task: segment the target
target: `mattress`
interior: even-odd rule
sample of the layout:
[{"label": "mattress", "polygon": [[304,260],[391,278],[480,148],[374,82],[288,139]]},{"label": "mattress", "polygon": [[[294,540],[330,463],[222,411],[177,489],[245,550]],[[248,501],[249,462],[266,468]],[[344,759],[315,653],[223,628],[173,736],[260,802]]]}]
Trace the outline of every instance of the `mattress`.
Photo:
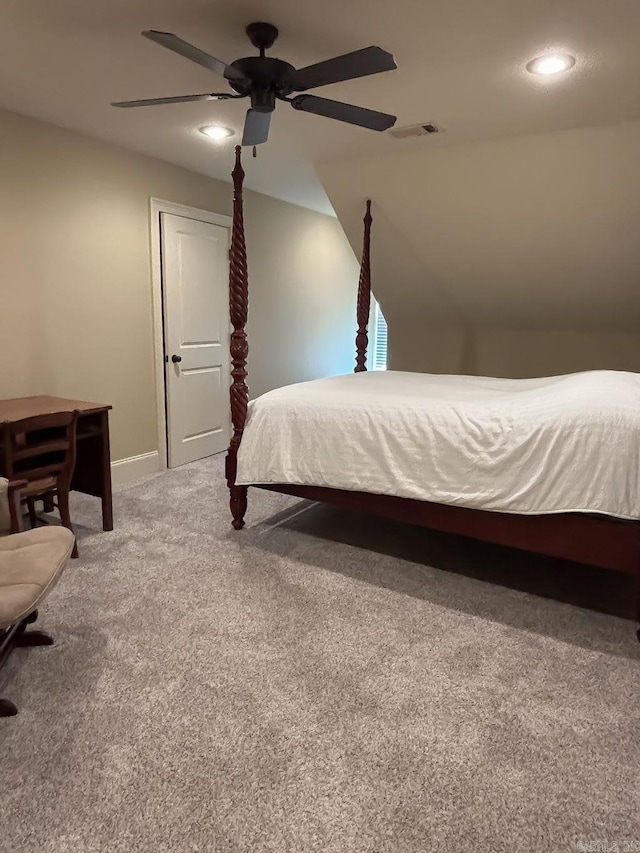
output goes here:
[{"label": "mattress", "polygon": [[238,457],[237,484],[304,484],[383,494],[485,510],[523,514],[598,513],[630,520],[640,520],[640,374],[615,371],[598,371],[523,380],[386,371],[351,374],[296,384],[271,391],[251,402]]}]

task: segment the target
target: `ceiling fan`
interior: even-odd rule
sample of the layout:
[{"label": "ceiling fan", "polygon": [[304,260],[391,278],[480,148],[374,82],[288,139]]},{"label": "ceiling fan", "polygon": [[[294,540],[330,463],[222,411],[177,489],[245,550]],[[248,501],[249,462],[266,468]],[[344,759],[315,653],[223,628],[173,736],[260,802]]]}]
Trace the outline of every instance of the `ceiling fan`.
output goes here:
[{"label": "ceiling fan", "polygon": [[284,61],[265,55],[265,51],[272,47],[278,36],[278,29],[271,24],[259,22],[247,25],[246,32],[251,42],[259,51],[259,55],[238,59],[228,65],[173,34],[151,30],[142,32],[143,36],[224,77],[234,92],[199,94],[118,102],[111,104],[117,107],[133,107],[185,102],[245,98],[250,96],[251,106],[246,115],[242,145],[254,146],[267,141],[271,117],[278,100],[287,101],[295,109],[323,116],[377,131],[383,131],[393,126],[396,120],[396,116],[308,94],[290,95],[297,92],[306,93],[308,89],[397,69],[393,56],[379,47],[372,46],[299,69]]}]

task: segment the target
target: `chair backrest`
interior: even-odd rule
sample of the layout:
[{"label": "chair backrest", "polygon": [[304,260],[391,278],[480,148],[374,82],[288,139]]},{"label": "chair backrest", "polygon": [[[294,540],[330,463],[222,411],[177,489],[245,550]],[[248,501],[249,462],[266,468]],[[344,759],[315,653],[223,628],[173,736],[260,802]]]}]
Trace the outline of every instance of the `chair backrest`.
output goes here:
[{"label": "chair backrest", "polygon": [[75,466],[76,450],[76,427],[78,411],[42,415],[2,424],[2,450],[4,455],[3,472],[9,479],[19,478],[31,482],[53,478],[61,487],[69,487]]}]

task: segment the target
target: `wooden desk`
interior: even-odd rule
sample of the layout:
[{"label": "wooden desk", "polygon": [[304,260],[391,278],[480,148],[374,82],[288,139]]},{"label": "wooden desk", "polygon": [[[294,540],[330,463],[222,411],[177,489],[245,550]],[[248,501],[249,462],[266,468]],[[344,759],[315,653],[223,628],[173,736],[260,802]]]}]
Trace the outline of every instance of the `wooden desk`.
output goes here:
[{"label": "wooden desk", "polygon": [[[73,490],[100,497],[102,501],[103,530],[113,530],[112,489],[108,413],[112,406],[49,396],[34,396],[29,397],[0,400],[0,422],[14,422],[25,418],[64,411],[79,411],[77,427],[76,450],[76,465],[71,486]],[[0,462],[0,475],[3,474],[1,460]]]}]

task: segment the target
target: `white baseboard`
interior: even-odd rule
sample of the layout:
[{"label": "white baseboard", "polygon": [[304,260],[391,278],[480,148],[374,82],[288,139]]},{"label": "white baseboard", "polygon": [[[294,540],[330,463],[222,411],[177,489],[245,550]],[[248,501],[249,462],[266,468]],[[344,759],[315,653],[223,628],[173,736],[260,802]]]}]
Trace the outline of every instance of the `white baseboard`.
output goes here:
[{"label": "white baseboard", "polygon": [[126,484],[144,477],[164,470],[158,450],[131,457],[111,462],[112,476],[112,481],[114,486]]}]

